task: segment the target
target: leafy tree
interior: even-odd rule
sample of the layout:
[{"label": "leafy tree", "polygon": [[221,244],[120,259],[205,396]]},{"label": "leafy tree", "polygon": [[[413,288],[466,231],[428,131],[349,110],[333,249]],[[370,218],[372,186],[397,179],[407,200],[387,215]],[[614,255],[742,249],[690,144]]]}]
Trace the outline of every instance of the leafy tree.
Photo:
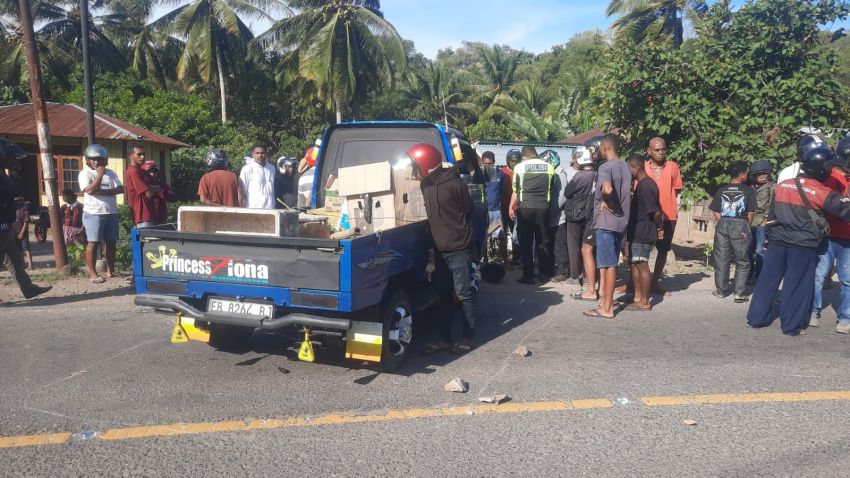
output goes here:
[{"label": "leafy tree", "polygon": [[284,71],[295,72],[303,79],[313,83],[318,97],[335,110],[337,123],[341,121],[345,109],[356,105],[356,99],[365,97],[370,91],[394,84],[396,71],[404,69],[406,64],[405,47],[395,27],[383,18],[376,9],[377,2],[356,2],[352,0],[289,0],[288,5],[299,13],[279,21],[260,37],[262,41],[290,54],[281,64]]},{"label": "leafy tree", "polygon": [[[38,35],[54,42],[51,46],[71,52],[79,62],[82,58],[82,35],[81,14],[78,0],[59,0],[54,3],[51,14],[46,23],[38,31]],[[105,19],[103,16],[89,15],[89,51],[93,68],[102,71],[121,71],[128,66],[127,59],[120,50],[111,40],[103,28]],[[104,6],[104,0],[93,0],[89,2],[91,11],[94,11]]]},{"label": "leafy tree", "polygon": [[490,118],[485,117],[465,129],[465,134],[470,141],[487,140],[497,140],[501,141],[517,139],[513,131],[506,126]]},{"label": "leafy tree", "polygon": [[188,81],[194,72],[203,84],[209,84],[217,77],[220,96],[221,123],[227,122],[227,75],[239,72],[247,55],[247,45],[253,38],[252,32],[239,16],[239,14],[254,18],[272,19],[268,12],[269,8],[281,8],[282,4],[277,0],[194,0],[189,4],[176,8],[153,23],[156,28],[167,27],[186,38],[177,68],[177,78],[182,81]]},{"label": "leafy tree", "polygon": [[705,0],[611,0],[605,14],[609,16],[620,15],[618,19],[613,23],[612,27],[620,39],[628,39],[639,42],[645,39],[655,39],[668,38],[672,41],[674,48],[678,48],[682,45],[684,38],[684,18],[696,19],[704,13],[708,8]]},{"label": "leafy tree", "polygon": [[838,71],[834,51],[820,41],[818,27],[846,17],[850,9],[847,2],[839,0],[754,0],[732,13],[728,0],[719,2],[706,13],[697,38],[679,50],[671,50],[661,43],[628,44],[609,52],[610,69],[594,89],[594,99],[606,115],[608,127],[622,127],[633,150],[643,150],[651,136],[662,136],[668,139],[670,157],[680,163],[684,177],[691,181],[691,186],[711,189],[727,180],[724,170],[731,160],[769,159],[778,166],[792,161],[799,128],[809,125],[826,129],[843,124],[844,119],[839,104],[847,99],[847,87],[836,80]]}]

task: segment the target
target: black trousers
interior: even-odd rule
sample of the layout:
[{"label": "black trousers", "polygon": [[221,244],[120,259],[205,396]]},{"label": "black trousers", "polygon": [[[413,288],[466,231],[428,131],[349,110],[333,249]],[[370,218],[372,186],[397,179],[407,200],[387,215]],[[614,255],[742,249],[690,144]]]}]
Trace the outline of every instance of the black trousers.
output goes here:
[{"label": "black trousers", "polygon": [[32,290],[34,286],[25,270],[25,265],[20,251],[17,246],[14,231],[10,228],[0,230],[0,261],[12,274],[21,291],[25,294]]},{"label": "black trousers", "polygon": [[567,251],[569,259],[570,275],[573,278],[579,278],[583,272],[583,261],[581,251],[585,229],[588,226],[585,220],[580,222],[567,222],[566,228],[567,244]]},{"label": "black trousers", "polygon": [[779,311],[782,333],[789,335],[798,335],[802,329],[808,328],[811,313],[815,271],[818,261],[817,250],[810,248],[793,248],[772,243],[768,248],[763,268],[756,285],[747,316],[747,322],[754,328],[766,327],[772,324],[775,319],[772,311],[779,288],[782,282],[781,301]]},{"label": "black trousers", "polygon": [[549,236],[548,231],[549,209],[528,209],[520,208],[517,212],[517,233],[519,237],[519,244],[523,269],[523,276],[527,278],[534,277],[534,252],[535,244],[538,248],[538,262],[540,274],[543,278],[550,278],[554,275],[552,271],[554,267],[551,248],[552,242],[548,240]]},{"label": "black trousers", "polygon": [[567,234],[567,228],[566,224],[560,224],[550,230],[550,235],[553,241],[554,269],[555,274],[561,274],[565,276],[571,276],[570,266],[569,268],[570,260],[568,255]]}]

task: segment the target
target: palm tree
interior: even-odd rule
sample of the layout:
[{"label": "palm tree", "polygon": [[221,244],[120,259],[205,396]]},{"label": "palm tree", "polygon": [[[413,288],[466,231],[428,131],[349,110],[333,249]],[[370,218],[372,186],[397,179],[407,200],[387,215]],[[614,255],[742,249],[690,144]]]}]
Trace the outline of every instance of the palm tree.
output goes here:
[{"label": "palm tree", "polygon": [[[81,14],[78,0],[61,0],[47,3],[52,3],[52,13],[57,14],[38,30],[37,35],[48,41],[55,42],[55,47],[61,48],[74,55],[78,60],[82,58],[82,41]],[[126,58],[120,50],[110,39],[103,29],[103,17],[91,15],[89,19],[89,48],[93,68],[105,71],[123,71],[128,65]],[[91,11],[105,7],[104,0],[91,0],[90,5]]]},{"label": "palm tree", "polygon": [[[18,2],[14,0],[1,0],[0,5],[0,29],[3,33],[3,53],[0,63],[0,76],[9,80],[9,84],[28,85],[29,79],[27,66],[26,51],[20,19],[20,14]],[[42,70],[51,78],[55,79],[60,86],[66,89],[71,87],[69,80],[74,66],[78,61],[68,49],[56,44],[55,39],[46,38],[37,34],[36,41]],[[66,17],[66,11],[60,6],[48,1],[41,0],[30,3],[33,21],[37,23],[60,21]]]},{"label": "palm tree", "polygon": [[481,76],[471,80],[472,86],[473,98],[480,106],[482,112],[488,112],[499,94],[507,90],[514,84],[516,71],[520,63],[520,55],[511,51],[506,47],[495,45],[489,47],[477,44],[474,51],[481,71]]},{"label": "palm tree", "polygon": [[343,111],[357,100],[366,97],[369,91],[393,85],[398,71],[403,71],[406,64],[405,47],[397,31],[376,9],[380,2],[357,0],[289,0],[287,5],[299,12],[276,23],[258,39],[266,46],[273,46],[286,54],[279,76],[291,78],[295,75],[314,84],[318,97],[335,110],[337,122],[342,121]]},{"label": "palm tree", "polygon": [[695,21],[709,9],[705,0],[611,0],[605,13],[609,16],[620,16],[612,25],[618,39],[628,39],[639,42],[646,38],[671,38],[674,48],[679,48],[684,41],[684,24],[685,20]]},{"label": "palm tree", "polygon": [[427,65],[415,71],[408,71],[402,80],[401,92],[404,99],[408,104],[414,105],[414,110],[422,114],[419,119],[438,122],[443,121],[447,123],[449,119],[456,124],[461,121],[459,116],[462,111],[472,109],[473,105],[461,101],[463,97],[462,86],[458,81],[457,76],[451,68],[446,65],[445,61],[433,61],[427,60]]},{"label": "palm tree", "polygon": [[204,84],[210,84],[217,76],[219,87],[221,110],[221,119],[224,124],[227,120],[227,76],[237,71],[247,55],[248,44],[253,38],[252,32],[239,16],[240,14],[251,18],[272,19],[268,12],[272,9],[281,9],[284,5],[278,0],[195,0],[188,4],[177,8],[152,23],[153,28],[167,28],[186,39],[177,67],[177,80],[187,81],[192,73],[196,73]]}]

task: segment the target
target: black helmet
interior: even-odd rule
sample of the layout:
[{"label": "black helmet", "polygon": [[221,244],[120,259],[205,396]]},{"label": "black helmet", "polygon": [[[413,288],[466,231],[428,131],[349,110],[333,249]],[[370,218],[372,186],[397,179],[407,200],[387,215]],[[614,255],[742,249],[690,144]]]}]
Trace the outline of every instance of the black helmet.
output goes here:
[{"label": "black helmet", "polygon": [[287,156],[281,156],[277,161],[277,166],[280,171],[284,174],[286,168],[291,165],[297,167],[297,161],[295,158]]},{"label": "black helmet", "polygon": [[597,154],[597,158],[593,158],[598,161],[598,156],[601,145],[602,140],[605,136],[597,136],[589,139],[585,141],[584,145],[589,151],[592,157]]},{"label": "black helmet", "polygon": [[507,152],[506,159],[506,160],[509,164],[511,160],[514,160],[518,162],[522,161],[522,153],[517,149],[512,149]]},{"label": "black helmet", "polygon": [[554,167],[558,167],[561,161],[559,155],[556,151],[552,150],[546,150],[540,154],[540,159],[550,164]]},{"label": "black helmet", "polygon": [[768,174],[772,173],[773,169],[772,165],[769,161],[765,160],[758,160],[753,163],[750,168],[749,172],[750,176],[767,173]]},{"label": "black helmet", "polygon": [[835,151],[836,155],[842,159],[842,161],[845,165],[844,167],[850,166],[850,135],[848,135],[839,140],[838,144],[836,146]]},{"label": "black helmet", "polygon": [[799,140],[797,148],[797,161],[801,161],[805,153],[810,150],[815,148],[824,147],[828,146],[826,142],[818,136],[812,135],[807,135]]},{"label": "black helmet", "polygon": [[800,162],[802,172],[808,176],[817,180],[822,181],[826,180],[830,173],[834,164],[833,161],[834,153],[829,147],[816,147],[805,152]]},{"label": "black helmet", "polygon": [[226,153],[222,150],[218,149],[210,149],[206,154],[204,158],[204,162],[208,171],[219,169],[226,169],[228,160]]}]

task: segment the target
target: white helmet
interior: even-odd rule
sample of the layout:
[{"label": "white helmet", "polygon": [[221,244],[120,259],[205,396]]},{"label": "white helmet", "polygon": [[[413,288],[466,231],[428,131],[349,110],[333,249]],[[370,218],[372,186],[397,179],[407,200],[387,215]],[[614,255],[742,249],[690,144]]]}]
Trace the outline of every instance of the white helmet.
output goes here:
[{"label": "white helmet", "polygon": [[105,147],[99,144],[91,144],[87,146],[84,152],[84,156],[88,159],[100,158],[104,159],[108,159],[108,153]]},{"label": "white helmet", "polygon": [[588,148],[584,146],[580,146],[575,149],[572,155],[572,157],[576,162],[579,166],[588,165],[593,163],[592,155]]}]

